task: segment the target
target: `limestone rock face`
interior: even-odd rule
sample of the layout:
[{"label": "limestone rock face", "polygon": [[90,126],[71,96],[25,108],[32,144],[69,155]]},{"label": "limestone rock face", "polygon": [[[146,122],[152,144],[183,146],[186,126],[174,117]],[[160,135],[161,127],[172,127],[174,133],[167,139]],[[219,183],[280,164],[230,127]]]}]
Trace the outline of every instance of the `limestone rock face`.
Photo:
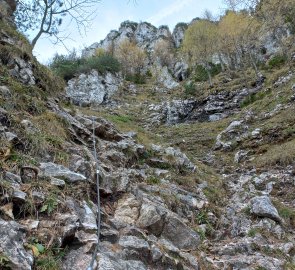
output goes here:
[{"label": "limestone rock face", "polygon": [[0,218],[0,228],[1,226],[0,235],[1,239],[0,244],[0,248],[1,256],[5,256],[10,262],[11,268],[13,269],[28,270],[32,270],[33,261],[33,257],[32,252],[27,251],[23,246],[24,242],[24,228],[17,223],[13,221],[7,222]]},{"label": "limestone rock face", "polygon": [[82,57],[89,57],[94,55],[96,49],[101,48],[108,51],[111,47],[116,49],[121,42],[126,39],[131,41],[131,40],[136,42],[138,46],[149,51],[153,50],[154,47],[158,40],[166,39],[164,40],[170,40],[172,35],[168,27],[164,26],[157,28],[149,23],[145,22],[138,23],[129,21],[122,22],[117,32],[114,30],[109,33],[104,40],[100,41],[100,43],[95,43],[90,46],[82,51]]},{"label": "limestone rock face", "polygon": [[171,74],[169,72],[167,67],[165,67],[157,66],[152,69],[153,76],[156,77],[157,80],[159,84],[163,85],[164,88],[170,90],[171,90],[178,87],[179,85],[179,83],[175,81]]},{"label": "limestone rock face", "polygon": [[32,85],[33,85],[37,82],[34,81],[36,80],[33,73],[33,67],[31,62],[27,62],[24,60],[20,58],[16,58],[12,60],[11,61],[10,66],[12,67],[10,70],[10,74],[16,78],[21,82],[25,84]]},{"label": "limestone rock face", "polygon": [[131,196],[125,196],[118,202],[118,206],[115,213],[114,218],[123,223],[132,224],[137,220],[139,213],[139,209],[140,203],[134,196],[130,195]]},{"label": "limestone rock face", "polygon": [[74,104],[78,105],[87,106],[94,104],[98,105],[104,103],[106,103],[113,94],[118,91],[119,87],[120,87],[121,79],[119,75],[115,75],[108,73],[104,76],[98,74],[98,72],[93,70],[90,74],[81,74],[78,78],[74,78],[69,81],[66,89],[66,93],[68,97],[72,100]]},{"label": "limestone rock face", "polygon": [[179,60],[179,61],[175,63],[173,69],[173,73],[174,77],[178,79],[178,81],[182,81],[186,79],[187,79],[188,75],[188,71],[189,67],[187,63],[183,60]]},{"label": "limestone rock face", "polygon": [[[150,104],[148,108],[150,112],[150,122],[154,124],[159,123],[174,124],[195,121],[203,122],[207,121],[214,122],[230,116],[239,110],[241,103],[246,96],[257,93],[261,90],[261,87],[256,87],[254,88],[245,88],[233,91],[224,91],[214,94],[209,95],[205,98],[200,100],[192,99],[175,99],[157,104]],[[178,75],[181,77],[186,75]]]},{"label": "limestone rock face", "polygon": [[175,43],[176,48],[179,48],[182,43],[183,39],[184,39],[184,35],[185,31],[188,27],[188,24],[184,23],[180,23],[178,24],[177,24],[173,31],[173,35],[172,33],[174,43]]},{"label": "limestone rock face", "polygon": [[[97,243],[99,243],[97,255],[94,259],[94,269],[128,270],[172,270],[227,269],[254,270],[259,269],[282,270],[295,261],[294,220],[294,165],[285,165],[294,157],[285,157],[284,143],[291,143],[294,138],[294,100],[289,101],[289,96],[294,95],[294,72],[276,71],[277,76],[272,83],[273,89],[269,95],[268,85],[252,86],[257,84],[240,82],[241,78],[221,78],[219,88],[210,88],[191,100],[183,95],[182,82],[188,75],[188,65],[181,59],[173,59],[168,66],[159,66],[158,81],[149,77],[146,85],[135,85],[109,73],[102,76],[94,71],[69,81],[66,100],[81,105],[106,105],[87,109],[72,105],[64,108],[63,95],[52,97],[45,91],[27,91],[42,83],[31,71],[37,69],[23,55],[12,57],[6,67],[1,61],[0,66],[5,71],[0,78],[0,269],[31,269],[55,247],[65,252],[59,267],[65,270],[87,269]],[[178,24],[172,34],[165,25],[157,28],[147,23],[124,22],[118,31],[113,31],[100,43],[94,44],[83,52],[90,57],[98,47],[108,49],[127,38],[151,54],[156,43],[163,39],[175,47],[180,47],[187,24]],[[266,153],[270,157],[273,145],[283,149],[268,160],[279,154],[285,159],[282,165],[277,161],[274,166],[257,166]],[[0,29],[0,45],[15,46],[16,40]],[[258,103],[240,108],[244,99],[258,93]],[[146,69],[151,71],[158,64],[149,59]],[[36,250],[42,244],[47,251],[36,257]],[[34,151],[39,142],[45,153]],[[271,202],[270,197],[280,202],[278,209]],[[16,88],[22,82],[26,92]],[[287,88],[288,100],[282,97]],[[97,175],[99,180],[98,191],[95,182]],[[279,105],[270,99],[276,96]],[[93,140],[96,148],[97,158],[94,154]],[[115,121],[104,120],[103,115]],[[101,197],[98,205],[97,192]],[[97,234],[99,224],[101,235]],[[98,225],[98,212],[101,218]]]}]

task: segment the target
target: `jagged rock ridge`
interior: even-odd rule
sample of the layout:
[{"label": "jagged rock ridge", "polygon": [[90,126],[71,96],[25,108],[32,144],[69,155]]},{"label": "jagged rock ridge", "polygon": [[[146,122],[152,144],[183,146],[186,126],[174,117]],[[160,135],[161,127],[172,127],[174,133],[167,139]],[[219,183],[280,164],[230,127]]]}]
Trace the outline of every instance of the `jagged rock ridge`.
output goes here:
[{"label": "jagged rock ridge", "polygon": [[172,34],[167,26],[161,26],[158,28],[147,22],[143,22],[139,23],[128,21],[122,22],[118,31],[113,30],[107,35],[105,39],[97,43],[92,44],[90,47],[86,48],[82,51],[82,57],[88,57],[94,54],[96,49],[101,48],[107,50],[111,47],[117,47],[125,38],[131,41],[135,41],[138,46],[149,51],[153,50],[155,44],[161,40],[166,40],[170,42],[172,46],[177,48],[180,47],[182,41],[184,36],[184,33],[188,25],[188,24],[183,23],[177,24]]}]

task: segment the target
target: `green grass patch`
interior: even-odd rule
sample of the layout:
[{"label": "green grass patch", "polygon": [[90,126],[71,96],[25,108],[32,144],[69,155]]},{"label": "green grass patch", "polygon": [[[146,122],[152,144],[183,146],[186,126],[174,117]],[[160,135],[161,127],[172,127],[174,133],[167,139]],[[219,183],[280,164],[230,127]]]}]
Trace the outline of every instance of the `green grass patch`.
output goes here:
[{"label": "green grass patch", "polygon": [[253,228],[252,228],[248,231],[248,235],[247,233],[248,237],[254,238],[255,237],[257,233],[257,229]]},{"label": "green grass patch", "polygon": [[292,208],[276,200],[276,201],[273,202],[278,211],[279,215],[284,219],[288,221],[291,219],[295,219],[295,210]]},{"label": "green grass patch", "polygon": [[108,119],[111,121],[115,123],[129,123],[133,121],[131,120],[133,120],[131,116],[125,115],[110,115],[109,114]]},{"label": "green grass patch", "polygon": [[242,108],[246,107],[251,104],[259,100],[261,100],[269,93],[264,91],[262,92],[261,90],[260,92],[251,94],[246,97],[241,103],[240,106]]},{"label": "green grass patch", "polygon": [[266,152],[255,158],[254,162],[258,167],[271,166],[278,165],[282,166],[286,166],[291,164],[294,163],[295,159],[295,139],[291,140],[284,143],[275,145],[269,145],[266,151]]},{"label": "green grass patch", "polygon": [[277,55],[273,56],[268,62],[268,65],[267,66],[272,69],[272,68],[276,68],[280,67],[285,64],[287,60],[287,56],[283,55]]},{"label": "green grass patch", "polygon": [[156,185],[160,184],[161,181],[159,177],[153,176],[151,176],[147,178],[146,182],[151,185]]}]

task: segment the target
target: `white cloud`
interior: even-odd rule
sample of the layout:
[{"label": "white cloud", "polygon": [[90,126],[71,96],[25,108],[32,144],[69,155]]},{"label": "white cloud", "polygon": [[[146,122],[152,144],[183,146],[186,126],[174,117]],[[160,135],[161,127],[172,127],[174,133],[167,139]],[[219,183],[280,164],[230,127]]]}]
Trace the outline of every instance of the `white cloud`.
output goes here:
[{"label": "white cloud", "polygon": [[194,1],[195,0],[176,0],[170,5],[162,9],[152,16],[151,17],[146,20],[156,25],[160,24],[164,19],[178,12],[183,9]]}]

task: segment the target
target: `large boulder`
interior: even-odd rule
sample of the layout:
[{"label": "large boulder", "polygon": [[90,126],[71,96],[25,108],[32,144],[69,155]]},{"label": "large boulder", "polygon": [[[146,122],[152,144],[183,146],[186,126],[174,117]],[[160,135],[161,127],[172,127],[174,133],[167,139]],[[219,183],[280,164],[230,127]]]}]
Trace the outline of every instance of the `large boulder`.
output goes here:
[{"label": "large boulder", "polygon": [[144,203],[141,208],[140,211],[140,215],[137,221],[137,225],[142,228],[149,230],[153,235],[159,236],[162,232],[164,224],[165,213],[153,205],[148,203]]},{"label": "large boulder", "polygon": [[251,212],[253,214],[260,217],[264,217],[272,219],[280,223],[282,221],[280,216],[279,215],[277,210],[273,205],[269,197],[267,196],[259,196],[252,198],[250,202]]},{"label": "large boulder", "polygon": [[163,230],[162,236],[168,240],[178,248],[180,249],[189,250],[196,250],[198,246],[200,243],[200,238],[198,234],[186,225],[178,218],[174,216],[169,216]]},{"label": "large boulder", "polygon": [[159,66],[155,66],[152,70],[153,75],[157,80],[157,82],[167,89],[170,90],[172,90],[178,87],[179,85],[179,83],[175,81],[171,74],[170,74],[168,69],[167,66],[163,67]]},{"label": "large boulder", "polygon": [[117,92],[121,83],[121,79],[119,75],[115,75],[109,72],[104,75],[100,75],[97,71],[93,70],[88,74],[82,74],[78,77],[70,80],[66,88],[66,94],[75,104],[83,106],[88,106],[93,104],[98,105],[108,101],[111,96],[116,92]]}]

